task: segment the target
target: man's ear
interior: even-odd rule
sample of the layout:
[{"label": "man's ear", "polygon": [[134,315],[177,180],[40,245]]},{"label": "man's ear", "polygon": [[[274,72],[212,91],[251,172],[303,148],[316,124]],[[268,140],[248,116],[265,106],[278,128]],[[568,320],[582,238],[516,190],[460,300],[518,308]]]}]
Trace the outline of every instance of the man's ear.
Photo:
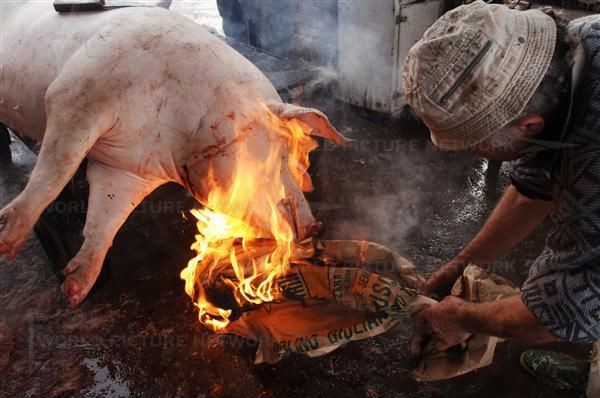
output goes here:
[{"label": "man's ear", "polygon": [[528,114],[521,117],[514,123],[518,126],[520,130],[524,132],[526,136],[525,138],[530,138],[537,135],[543,131],[545,123],[544,119],[541,115],[537,114]]},{"label": "man's ear", "polygon": [[328,139],[339,145],[344,145],[350,141],[346,138],[333,127],[327,117],[320,111],[316,109],[302,107],[292,104],[288,104],[281,102],[270,102],[265,105],[276,115],[283,119],[297,119],[312,128],[310,134]]}]

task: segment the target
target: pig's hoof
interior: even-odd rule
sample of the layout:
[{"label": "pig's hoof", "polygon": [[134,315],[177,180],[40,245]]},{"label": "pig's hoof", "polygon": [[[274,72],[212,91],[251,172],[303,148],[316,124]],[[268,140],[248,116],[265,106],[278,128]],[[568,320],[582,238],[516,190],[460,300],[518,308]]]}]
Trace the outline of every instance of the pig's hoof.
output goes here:
[{"label": "pig's hoof", "polygon": [[101,270],[101,262],[94,261],[93,257],[87,256],[90,254],[85,251],[81,252],[64,268],[63,273],[66,279],[61,287],[62,291],[66,298],[70,308],[77,307],[80,303],[84,301],[94,284]]},{"label": "pig's hoof", "polygon": [[78,306],[84,300],[85,296],[84,291],[85,293],[84,285],[73,277],[68,277],[62,285],[61,289],[66,298],[69,307],[74,308]]},{"label": "pig's hoof", "polygon": [[29,229],[26,219],[18,214],[14,207],[8,206],[0,211],[0,254],[6,254],[8,259],[12,260],[26,241]]}]

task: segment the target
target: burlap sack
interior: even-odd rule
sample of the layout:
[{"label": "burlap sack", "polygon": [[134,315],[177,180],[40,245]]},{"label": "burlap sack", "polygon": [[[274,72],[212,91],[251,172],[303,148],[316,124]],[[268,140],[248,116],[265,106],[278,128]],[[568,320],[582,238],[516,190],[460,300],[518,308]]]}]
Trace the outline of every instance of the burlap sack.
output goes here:
[{"label": "burlap sack", "polygon": [[[313,357],[328,353],[350,341],[363,339],[381,334],[400,322],[411,322],[410,316],[437,302],[418,293],[424,279],[418,275],[412,263],[381,245],[364,241],[319,241],[310,262],[294,264],[286,275],[278,280],[284,294],[285,300],[261,305],[249,311],[244,312],[240,318],[230,324],[223,332],[236,334],[259,342],[254,363],[276,363],[284,353],[300,353]],[[421,361],[411,376],[419,380],[436,380],[450,378],[487,365],[492,361],[497,338],[486,336],[472,336],[463,347],[436,353],[433,342],[428,343],[420,354]],[[468,266],[453,288],[453,294],[466,300],[478,302],[488,301],[519,293],[517,289],[501,278],[487,273],[476,266]],[[423,336],[416,336],[415,341],[423,341]]]},{"label": "burlap sack", "polygon": [[349,341],[363,339],[381,334],[403,319],[408,322],[413,312],[434,301],[418,294],[417,289],[424,282],[410,262],[380,245],[364,241],[321,241],[316,245],[317,250],[310,264],[295,264],[287,275],[279,280],[286,299],[277,303],[264,304],[252,311],[246,312],[237,320],[231,323],[224,332],[240,335],[259,342],[255,363],[276,362],[285,352],[296,352],[315,357],[330,352]]},{"label": "burlap sack", "polygon": [[[415,370],[410,374],[416,380],[431,381],[446,379],[464,374],[479,368],[487,366],[492,363],[496,345],[501,339],[497,337],[482,335],[474,335],[464,344],[439,353],[435,348],[436,339],[432,339],[425,347],[420,354],[420,361]],[[520,290],[507,280],[494,274],[490,274],[475,265],[469,265],[453,286],[451,294],[471,302],[488,302],[518,294]],[[414,339],[413,347],[425,339],[418,334]]]}]

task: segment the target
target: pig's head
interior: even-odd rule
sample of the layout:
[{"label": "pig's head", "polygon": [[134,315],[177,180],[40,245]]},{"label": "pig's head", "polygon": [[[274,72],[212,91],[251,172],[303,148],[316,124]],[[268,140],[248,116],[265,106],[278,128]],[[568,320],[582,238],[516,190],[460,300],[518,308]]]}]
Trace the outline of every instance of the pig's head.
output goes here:
[{"label": "pig's head", "polygon": [[[303,131],[313,135],[323,137],[338,144],[343,144],[347,141],[331,124],[325,115],[317,110],[279,102],[272,102],[250,112],[237,111],[235,119],[230,117],[224,130],[236,132],[226,139],[221,139],[222,144],[215,150],[213,155],[195,163],[187,169],[188,188],[199,202],[216,211],[224,213],[236,218],[250,218],[251,224],[265,231],[273,231],[273,209],[277,208],[293,228],[296,239],[300,240],[312,235],[318,231],[319,227],[304,196],[303,191],[309,191],[312,187],[304,162],[298,162],[298,146],[295,153],[288,139],[290,124],[301,125]],[[303,134],[300,152],[305,152],[309,149],[314,149],[315,143]],[[301,123],[285,123],[291,120]]]}]

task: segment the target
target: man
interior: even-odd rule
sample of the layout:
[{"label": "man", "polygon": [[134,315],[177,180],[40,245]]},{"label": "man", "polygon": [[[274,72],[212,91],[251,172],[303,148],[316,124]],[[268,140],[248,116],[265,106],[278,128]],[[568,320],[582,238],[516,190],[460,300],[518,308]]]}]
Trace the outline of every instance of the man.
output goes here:
[{"label": "man", "polygon": [[285,57],[289,56],[293,24],[289,2],[254,0],[217,0],[218,9],[223,21],[223,30],[226,35],[240,42],[245,43],[278,56]]},{"label": "man", "polygon": [[[600,15],[573,21],[567,26],[556,17],[540,10],[518,11],[477,1],[448,12],[433,25],[410,51],[405,63],[404,76],[405,99],[428,126],[434,143],[441,148],[451,150],[469,149],[489,159],[513,160],[512,183],[479,233],[455,258],[432,275],[425,286],[426,291],[444,295],[468,263],[484,265],[506,252],[526,237],[548,216],[551,221],[545,248],[533,264],[520,296],[482,304],[468,303],[450,296],[420,314],[420,318],[440,339],[439,350],[464,342],[471,334],[480,333],[539,343],[561,340],[576,342],[593,342],[600,339]],[[588,396],[600,397],[598,359],[591,366],[558,353],[530,351],[523,354],[521,361],[526,369],[559,387],[585,388],[584,372],[589,371]]]}]

